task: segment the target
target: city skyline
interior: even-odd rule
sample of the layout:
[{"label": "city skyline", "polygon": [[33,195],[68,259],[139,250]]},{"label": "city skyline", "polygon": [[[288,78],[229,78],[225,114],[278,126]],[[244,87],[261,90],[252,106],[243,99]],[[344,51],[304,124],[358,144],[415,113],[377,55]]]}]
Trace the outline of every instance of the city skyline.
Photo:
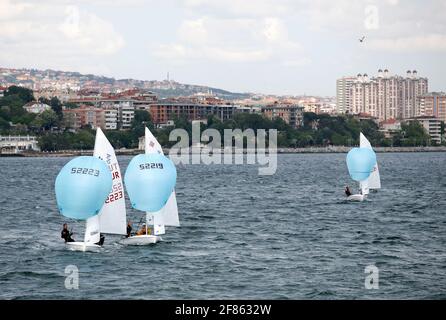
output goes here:
[{"label": "city skyline", "polygon": [[118,79],[163,80],[170,72],[170,78],[182,83],[205,85],[235,92],[246,92],[283,95],[301,95],[336,96],[336,79],[345,76],[367,73],[374,74],[379,69],[389,69],[393,74],[402,75],[408,70],[418,70],[420,76],[429,78],[430,91],[444,91],[446,64],[441,58],[446,50],[446,28],[441,14],[446,8],[446,4],[439,1],[409,1],[387,0],[349,2],[268,0],[231,2],[197,0],[156,2],[139,0],[125,1],[94,1],[46,0],[37,4],[22,0],[16,1],[0,0],[0,25],[4,31],[0,36],[0,65],[13,68],[29,68],[63,70],[109,76]]}]

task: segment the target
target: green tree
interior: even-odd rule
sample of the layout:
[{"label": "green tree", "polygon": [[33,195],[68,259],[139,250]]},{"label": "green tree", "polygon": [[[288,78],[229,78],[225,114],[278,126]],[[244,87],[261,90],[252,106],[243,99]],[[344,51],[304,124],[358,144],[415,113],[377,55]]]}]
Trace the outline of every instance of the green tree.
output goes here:
[{"label": "green tree", "polygon": [[95,136],[93,132],[93,130],[88,129],[84,129],[79,131],[75,134],[70,135],[70,140],[69,138],[70,146],[74,149],[85,149],[89,150],[94,148]]},{"label": "green tree", "polygon": [[430,137],[422,125],[422,124],[417,121],[410,121],[401,124],[401,133],[404,138],[402,142],[403,146],[425,146],[430,144]]},{"label": "green tree", "polygon": [[4,93],[5,98],[6,97],[11,96],[16,96],[25,104],[34,100],[34,98],[33,91],[29,89],[17,86],[10,86]]},{"label": "green tree", "polygon": [[138,138],[144,135],[145,131],[145,127],[148,127],[151,132],[154,128],[154,127],[151,116],[149,112],[145,110],[135,110],[134,118],[131,125],[132,131],[134,138],[133,140],[138,140]]},{"label": "green tree", "polygon": [[138,141],[139,140],[135,140],[135,136],[129,131],[108,130],[105,133],[107,137],[110,142],[116,149],[125,148],[133,148],[137,147]]},{"label": "green tree", "polygon": [[51,109],[44,111],[40,114],[32,121],[31,126],[39,130],[47,131],[50,130],[55,127],[59,127],[60,125],[60,119],[56,113],[56,112]]},{"label": "green tree", "polygon": [[56,97],[52,97],[50,101],[49,100],[49,104],[54,112],[57,114],[60,119],[62,119],[63,114],[62,111],[62,104],[60,100]]},{"label": "green tree", "polygon": [[3,131],[8,130],[10,128],[10,124],[9,121],[6,120],[1,117],[0,118],[0,130]]}]

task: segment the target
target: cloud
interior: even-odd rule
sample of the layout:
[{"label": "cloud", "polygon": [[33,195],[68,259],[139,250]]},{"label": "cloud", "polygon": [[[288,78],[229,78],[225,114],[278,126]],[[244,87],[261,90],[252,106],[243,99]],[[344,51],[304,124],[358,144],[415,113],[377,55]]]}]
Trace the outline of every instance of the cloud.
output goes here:
[{"label": "cloud", "polygon": [[[0,31],[0,60],[2,64],[24,66],[63,68],[76,70],[89,65],[95,70],[99,68],[100,63],[94,62],[94,57],[102,57],[112,55],[119,51],[125,44],[123,36],[116,31],[112,23],[90,12],[80,9],[76,6],[69,6],[46,3],[36,3],[2,0],[0,7]],[[1,9],[7,9],[9,13],[6,18]]]},{"label": "cloud", "polygon": [[303,46],[297,42],[290,39],[286,26],[282,20],[274,17],[268,17],[264,19],[240,18],[219,18],[203,16],[196,19],[183,21],[178,29],[176,42],[159,44],[153,49],[153,53],[158,59],[162,59],[177,63],[185,63],[198,60],[239,63],[268,62],[281,64],[284,60],[291,61],[290,57],[296,57],[298,62],[287,64],[297,66],[309,61],[304,55]]},{"label": "cloud", "polygon": [[29,5],[30,4],[22,3],[13,3],[9,0],[3,0],[1,1],[0,2],[0,19],[2,20],[14,18],[26,10]]},{"label": "cloud", "polygon": [[373,39],[369,41],[366,45],[370,49],[386,51],[399,53],[416,52],[446,52],[446,35],[442,34],[428,34],[430,35],[412,36],[393,38],[387,38]]},{"label": "cloud", "polygon": [[236,0],[186,0],[184,1],[180,1],[185,8],[202,13],[223,16],[233,16],[256,17],[275,16],[287,14],[289,9],[293,4],[293,0],[242,0],[244,1]]},{"label": "cloud", "polygon": [[124,41],[123,37],[115,32],[113,25],[109,22],[104,20],[93,14],[86,12],[81,13],[77,7],[73,6],[69,6],[65,8],[65,19],[63,23],[59,25],[59,29],[65,36],[69,40],[77,46],[77,47],[93,54],[105,55],[114,53],[124,45]]}]

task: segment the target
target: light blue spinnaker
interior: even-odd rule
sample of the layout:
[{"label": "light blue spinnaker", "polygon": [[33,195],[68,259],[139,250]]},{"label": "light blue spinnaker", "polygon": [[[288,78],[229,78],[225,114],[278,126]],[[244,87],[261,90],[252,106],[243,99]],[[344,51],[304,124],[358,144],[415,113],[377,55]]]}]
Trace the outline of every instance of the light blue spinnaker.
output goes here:
[{"label": "light blue spinnaker", "polygon": [[75,158],[70,161],[62,168],[57,177],[55,183],[56,200],[60,213],[66,217],[83,220],[98,214],[109,194],[112,187],[112,174],[104,161],[92,156],[81,156]]},{"label": "light blue spinnaker", "polygon": [[348,152],[346,160],[349,173],[352,179],[356,181],[363,181],[367,179],[376,163],[376,155],[374,151],[368,148],[353,148]]},{"label": "light blue spinnaker", "polygon": [[161,154],[141,154],[134,157],[130,162],[126,170],[124,178],[125,185],[131,202],[132,207],[138,210],[149,212],[156,212],[163,208],[175,187],[177,173],[174,165],[171,160]]}]

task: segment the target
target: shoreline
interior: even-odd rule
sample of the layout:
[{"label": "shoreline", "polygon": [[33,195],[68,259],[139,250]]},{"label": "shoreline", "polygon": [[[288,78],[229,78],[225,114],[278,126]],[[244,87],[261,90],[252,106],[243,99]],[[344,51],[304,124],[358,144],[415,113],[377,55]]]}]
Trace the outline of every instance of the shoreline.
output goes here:
[{"label": "shoreline", "polygon": [[[37,151],[16,153],[0,153],[0,157],[64,157],[85,156],[89,156],[93,154],[93,150],[64,150],[66,151],[46,152],[41,152]],[[295,148],[277,148],[277,154],[304,154],[315,153],[313,154],[322,153],[347,153],[352,147],[348,146],[330,146],[326,147],[317,147]],[[446,152],[446,146],[439,146],[435,147],[375,147],[374,150],[377,153],[400,153],[423,152]],[[143,150],[135,149],[116,149],[116,155],[136,155],[144,152]],[[170,149],[164,148],[165,154],[169,154]],[[243,153],[248,153],[245,149]],[[269,153],[267,149],[265,153]],[[222,154],[224,151],[222,148]]]}]

